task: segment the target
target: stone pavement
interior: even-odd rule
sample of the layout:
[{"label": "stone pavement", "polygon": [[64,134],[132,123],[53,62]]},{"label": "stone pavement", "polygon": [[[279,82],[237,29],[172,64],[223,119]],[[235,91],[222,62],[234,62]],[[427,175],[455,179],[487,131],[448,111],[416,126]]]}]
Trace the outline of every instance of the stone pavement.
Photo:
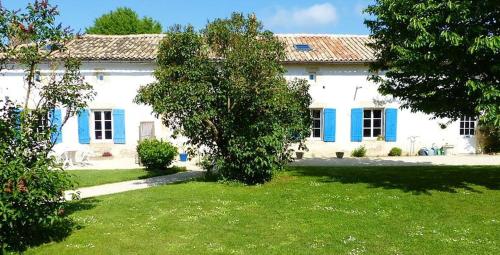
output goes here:
[{"label": "stone pavement", "polygon": [[82,188],[75,190],[66,191],[64,195],[67,200],[71,200],[74,193],[79,193],[80,198],[86,198],[99,196],[117,193],[134,190],[143,189],[156,186],[168,184],[185,181],[202,176],[205,173],[202,171],[187,171],[185,172],[181,172],[169,175],[154,177],[148,179],[127,181]]},{"label": "stone pavement", "polygon": [[409,166],[416,165],[414,166],[445,165],[453,165],[457,166],[462,165],[485,165],[500,166],[500,155],[455,155],[451,156],[412,156],[390,157],[377,157],[355,158],[349,157],[341,159],[333,158],[305,158],[291,163],[292,166],[369,166]]}]

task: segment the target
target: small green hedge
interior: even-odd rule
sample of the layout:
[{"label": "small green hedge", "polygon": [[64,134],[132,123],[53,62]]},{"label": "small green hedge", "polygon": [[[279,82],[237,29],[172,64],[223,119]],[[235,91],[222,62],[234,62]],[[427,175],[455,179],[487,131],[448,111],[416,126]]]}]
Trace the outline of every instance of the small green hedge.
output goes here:
[{"label": "small green hedge", "polygon": [[359,146],[359,147],[355,149],[351,152],[351,156],[356,157],[365,157],[367,152],[366,148],[363,146]]},{"label": "small green hedge", "polygon": [[397,147],[393,147],[388,154],[388,156],[401,156],[402,154],[402,149]]},{"label": "small green hedge", "polygon": [[152,170],[166,170],[173,160],[178,154],[177,148],[170,143],[162,140],[152,139],[148,139],[140,142],[137,147],[137,151],[139,158],[141,162],[147,169]]}]

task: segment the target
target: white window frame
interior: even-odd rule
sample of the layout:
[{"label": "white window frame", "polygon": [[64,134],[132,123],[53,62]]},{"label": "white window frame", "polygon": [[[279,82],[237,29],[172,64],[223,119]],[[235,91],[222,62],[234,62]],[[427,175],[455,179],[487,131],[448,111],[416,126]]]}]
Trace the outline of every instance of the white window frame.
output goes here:
[{"label": "white window frame", "polygon": [[[310,109],[312,121],[311,126],[311,130],[310,139],[319,140],[321,140],[323,137],[323,122],[324,124],[323,115],[323,109],[319,108],[312,108]],[[315,120],[319,120],[320,122],[320,127],[318,128],[314,128],[314,122]],[[314,137],[314,131],[315,129],[319,129],[320,131],[320,136],[318,137]],[[319,111],[320,117],[318,118],[314,118],[313,111]]]},{"label": "white window frame", "polygon": [[474,117],[464,116],[465,117],[461,117],[459,121],[459,132],[460,136],[466,137],[470,137],[475,135],[475,129],[477,125],[476,120]]},{"label": "white window frame", "polygon": [[[381,133],[380,131],[380,136],[384,136],[385,126],[384,109],[382,108],[363,108],[362,123],[363,123],[362,132],[362,136],[363,140],[377,140],[379,135],[375,136],[374,135],[374,130],[375,128],[373,124],[375,119],[376,120],[380,120],[381,124],[380,127]],[[367,110],[371,111],[369,120],[371,125],[369,128],[370,130],[370,136],[366,137],[364,133],[365,129],[369,129],[365,127],[365,120],[369,118],[365,118],[365,111],[369,111]],[[379,109],[381,113],[380,118],[375,118],[374,115],[374,111]]]},{"label": "white window frame", "polygon": [[[114,120],[113,117],[113,113],[111,109],[92,109],[91,114],[91,129],[90,127],[91,133],[91,139],[96,142],[108,142],[113,141],[114,133],[113,124]],[[95,114],[97,112],[101,112],[101,118],[100,123],[101,121],[101,126],[102,138],[97,140],[96,136],[95,131],[96,133],[95,124],[96,123]],[[110,112],[111,120],[111,129],[105,129],[105,123],[106,121],[104,116],[104,112],[108,112],[109,111]],[[111,138],[107,139],[105,137],[105,131],[111,131]]]}]

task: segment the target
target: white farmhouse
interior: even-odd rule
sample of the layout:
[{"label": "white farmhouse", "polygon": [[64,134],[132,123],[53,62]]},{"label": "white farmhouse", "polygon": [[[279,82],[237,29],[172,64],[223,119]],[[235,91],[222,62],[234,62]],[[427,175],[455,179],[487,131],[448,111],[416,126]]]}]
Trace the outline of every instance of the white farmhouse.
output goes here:
[{"label": "white farmhouse", "polygon": [[[477,148],[474,136],[475,121],[471,118],[465,118],[447,125],[448,119],[434,119],[428,115],[399,109],[399,102],[389,97],[380,95],[375,84],[367,80],[369,73],[367,64],[374,59],[373,52],[366,44],[370,39],[365,36],[333,35],[286,35],[277,35],[286,44],[287,56],[284,64],[288,70],[286,75],[288,79],[299,78],[307,79],[310,83],[310,93],[312,97],[311,112],[313,119],[311,135],[307,142],[309,150],[304,157],[334,157],[337,151],[349,152],[360,145],[365,145],[370,155],[386,155],[393,146],[402,148],[404,154],[416,154],[419,148],[450,145],[454,154],[475,153]],[[60,133],[57,146],[83,146],[99,155],[104,152],[109,152],[116,157],[134,157],[138,139],[152,136],[169,140],[178,145],[182,144],[182,139],[174,141],[170,138],[171,131],[162,125],[160,120],[153,115],[150,107],[134,104],[133,100],[139,87],[154,81],[153,74],[158,45],[163,35],[139,35],[117,36],[85,35],[69,43],[70,55],[80,58],[82,62],[81,72],[97,92],[97,96],[80,115],[69,120]],[[23,70],[3,70],[0,79],[0,96],[20,101],[25,93],[24,74]]]}]

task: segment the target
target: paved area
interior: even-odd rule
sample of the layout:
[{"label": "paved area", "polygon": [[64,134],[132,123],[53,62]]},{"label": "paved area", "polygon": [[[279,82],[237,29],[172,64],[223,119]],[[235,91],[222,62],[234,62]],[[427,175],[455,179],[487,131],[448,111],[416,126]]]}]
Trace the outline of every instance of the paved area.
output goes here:
[{"label": "paved area", "polygon": [[135,180],[101,185],[97,186],[81,188],[80,189],[67,191],[65,193],[65,197],[68,201],[72,199],[73,194],[79,193],[80,198],[86,198],[99,196],[117,193],[134,190],[143,189],[156,186],[180,182],[203,176],[204,171],[188,171],[186,172],[182,172],[170,175],[162,176],[155,177],[141,180]]},{"label": "paved area", "polygon": [[500,167],[500,155],[455,155],[451,156],[413,156],[391,157],[384,157],[348,158],[339,159],[335,158],[305,158],[294,162],[290,165],[307,166],[392,166],[431,165],[495,165]]}]

